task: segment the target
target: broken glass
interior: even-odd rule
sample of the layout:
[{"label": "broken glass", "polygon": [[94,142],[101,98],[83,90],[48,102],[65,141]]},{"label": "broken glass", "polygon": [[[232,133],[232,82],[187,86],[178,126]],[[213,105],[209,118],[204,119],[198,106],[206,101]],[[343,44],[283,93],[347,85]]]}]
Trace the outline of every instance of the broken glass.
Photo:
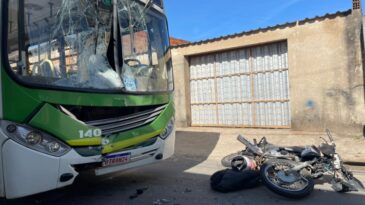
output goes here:
[{"label": "broken glass", "polygon": [[[18,78],[29,83],[47,85],[55,87],[64,87],[86,89],[101,89],[110,90],[123,89],[130,92],[165,91],[172,89],[172,70],[166,19],[163,14],[139,1],[129,0],[118,0],[116,5],[118,17],[113,17],[113,5],[111,0],[52,0],[47,3],[36,0],[25,0],[23,5],[16,0],[10,0],[9,7],[9,59],[13,72],[17,74]],[[120,39],[122,47],[116,58],[109,51],[114,47],[112,26],[114,18],[118,18],[120,34],[116,39]],[[117,60],[122,62],[120,74],[113,63]],[[24,19],[24,25],[19,24],[18,18]],[[24,6],[24,13],[22,13],[22,6]]]},{"label": "broken glass", "polygon": [[69,76],[69,78],[59,80],[55,82],[56,85],[65,86],[70,85],[88,88],[97,88],[106,89],[121,88],[123,85],[120,77],[114,70],[108,61],[106,54],[110,39],[111,25],[112,19],[111,10],[107,9],[99,9],[105,7],[99,7],[99,1],[82,0],[78,1],[72,0],[63,0],[57,15],[58,22],[56,24],[51,38],[55,38],[61,34],[65,37],[65,47],[77,52],[78,58],[78,69],[76,73]]}]

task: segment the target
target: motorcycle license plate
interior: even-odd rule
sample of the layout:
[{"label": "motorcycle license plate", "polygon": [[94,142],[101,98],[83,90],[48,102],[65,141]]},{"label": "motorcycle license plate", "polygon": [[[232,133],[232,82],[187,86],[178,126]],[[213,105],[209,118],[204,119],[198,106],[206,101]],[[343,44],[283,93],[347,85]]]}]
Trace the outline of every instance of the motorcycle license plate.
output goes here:
[{"label": "motorcycle license plate", "polygon": [[119,154],[114,154],[105,156],[103,160],[102,166],[104,167],[108,166],[112,166],[116,165],[125,164],[129,162],[130,162],[131,154],[132,153],[123,153]]}]

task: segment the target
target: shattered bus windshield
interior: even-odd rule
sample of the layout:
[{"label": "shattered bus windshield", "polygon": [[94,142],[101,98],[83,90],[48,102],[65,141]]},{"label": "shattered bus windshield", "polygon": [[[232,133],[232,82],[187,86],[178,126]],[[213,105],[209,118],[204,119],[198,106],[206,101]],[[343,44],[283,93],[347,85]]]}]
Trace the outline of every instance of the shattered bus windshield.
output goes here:
[{"label": "shattered bus windshield", "polygon": [[[134,0],[118,0],[116,5],[110,0],[53,0],[49,1],[39,0],[9,0],[8,24],[8,53],[11,70],[19,81],[32,85],[40,85],[44,87],[83,89],[114,90],[123,90],[131,92],[158,92],[172,90],[172,73],[167,26],[165,16],[150,5],[146,5]],[[114,29],[113,22],[118,22],[118,26]],[[117,11],[113,16],[113,9]]]}]

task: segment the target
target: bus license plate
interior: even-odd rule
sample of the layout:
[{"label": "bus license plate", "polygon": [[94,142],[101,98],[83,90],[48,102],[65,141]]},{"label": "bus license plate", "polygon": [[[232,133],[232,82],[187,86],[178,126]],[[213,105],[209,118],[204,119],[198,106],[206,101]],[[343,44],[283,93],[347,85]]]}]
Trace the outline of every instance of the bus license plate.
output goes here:
[{"label": "bus license plate", "polygon": [[105,156],[102,165],[103,167],[116,165],[128,163],[129,162],[131,157],[131,153],[121,153],[123,154],[119,154],[109,155]]}]

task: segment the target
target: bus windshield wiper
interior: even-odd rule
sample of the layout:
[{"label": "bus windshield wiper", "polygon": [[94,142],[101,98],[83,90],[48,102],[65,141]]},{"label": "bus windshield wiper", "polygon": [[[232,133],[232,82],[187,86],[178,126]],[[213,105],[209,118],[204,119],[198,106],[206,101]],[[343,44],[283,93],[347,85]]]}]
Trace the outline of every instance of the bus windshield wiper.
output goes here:
[{"label": "bus windshield wiper", "polygon": [[117,72],[120,77],[121,75],[121,65],[123,65],[123,61],[121,37],[119,24],[118,17],[118,4],[117,6],[118,0],[113,0],[113,34],[112,34],[114,49],[114,60],[116,72]]}]

